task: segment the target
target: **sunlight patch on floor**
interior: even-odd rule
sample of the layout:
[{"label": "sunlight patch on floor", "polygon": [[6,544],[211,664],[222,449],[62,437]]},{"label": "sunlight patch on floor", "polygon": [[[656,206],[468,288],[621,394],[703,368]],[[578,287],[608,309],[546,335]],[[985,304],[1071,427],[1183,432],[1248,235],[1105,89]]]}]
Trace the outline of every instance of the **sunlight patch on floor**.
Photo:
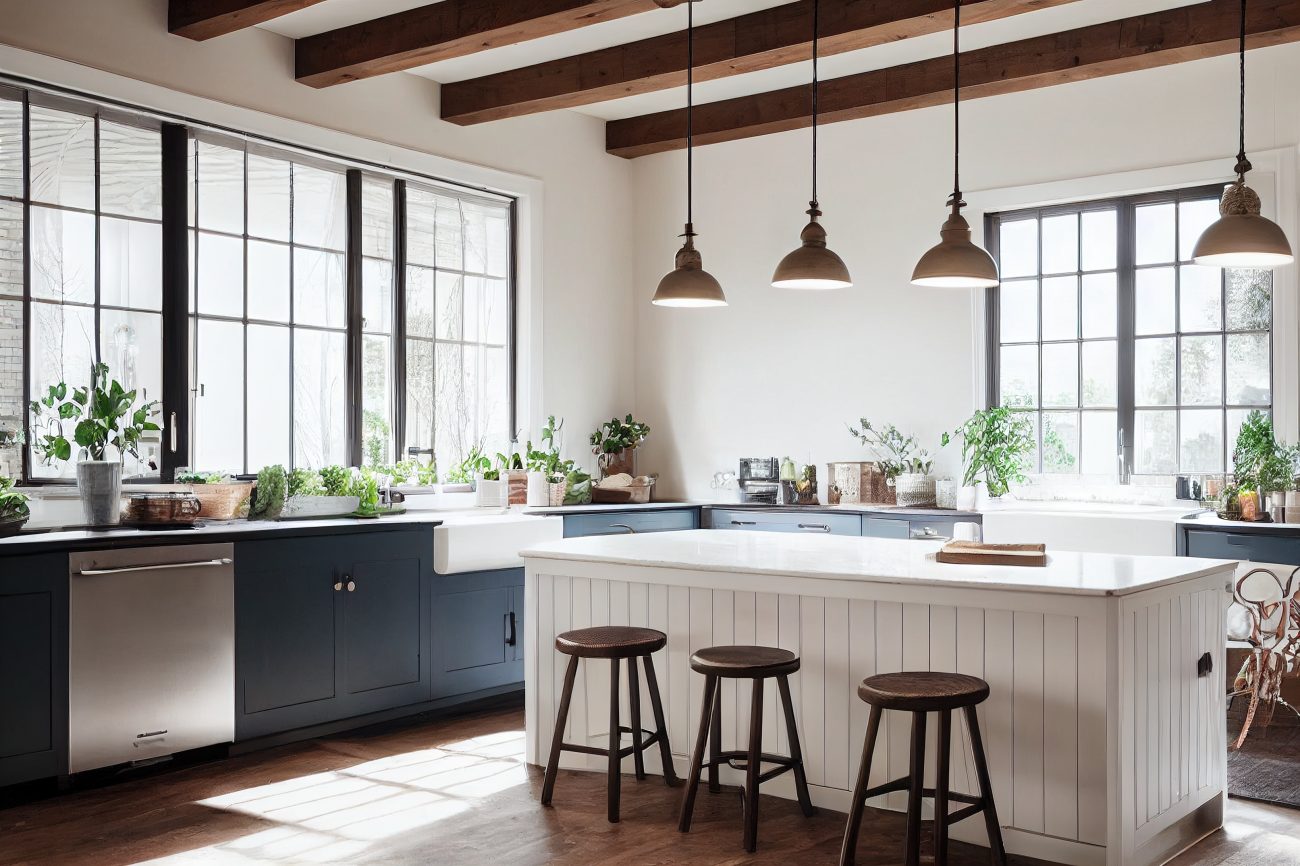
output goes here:
[{"label": "sunlight patch on floor", "polygon": [[148,861],[152,864],[245,864],[275,862],[316,863],[342,862],[359,857],[375,842],[432,825],[473,809],[478,801],[527,782],[524,731],[508,731],[372,760],[348,768],[298,777],[197,801],[198,805],[261,819],[275,826],[212,846]]}]

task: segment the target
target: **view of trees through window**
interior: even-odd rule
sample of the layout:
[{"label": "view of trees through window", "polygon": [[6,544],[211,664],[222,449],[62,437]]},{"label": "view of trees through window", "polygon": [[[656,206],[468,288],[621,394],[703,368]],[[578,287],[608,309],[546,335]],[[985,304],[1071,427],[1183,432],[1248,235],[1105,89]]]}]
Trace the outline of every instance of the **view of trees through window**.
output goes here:
[{"label": "view of trees through window", "polygon": [[1202,231],[1217,217],[1218,189],[1197,189],[991,216],[991,242],[999,258],[1003,284],[992,292],[998,338],[990,359],[996,373],[996,401],[1031,414],[1039,444],[1030,469],[1047,473],[1117,475],[1121,438],[1131,454],[1130,471],[1140,474],[1213,473],[1228,468],[1237,431],[1250,410],[1271,410],[1272,275],[1268,270],[1220,269],[1192,264],[1191,252]]},{"label": "view of trees through window", "polygon": [[[164,214],[164,178],[180,177],[180,152],[164,157],[162,120],[0,84],[0,472],[36,480],[71,479],[75,460],[47,467],[22,443],[30,431],[26,402],[60,381],[72,388],[88,384],[93,362],[107,363],[114,376],[149,400],[163,400],[164,298],[187,301],[188,329],[171,337],[188,360],[188,390],[164,406],[158,421],[166,426],[173,413],[189,421],[187,465],[207,471],[253,473],[272,463],[298,468],[362,462],[381,466],[406,456],[409,449],[437,455],[440,467],[451,468],[474,447],[505,451],[511,422],[512,247],[511,200],[403,178],[229,134],[177,125],[177,147],[189,137],[184,169],[186,213]],[[164,279],[164,225],[180,226],[183,218],[188,232],[188,285],[169,286]],[[125,466],[128,477],[160,475],[166,430],[144,443],[141,460]]]}]

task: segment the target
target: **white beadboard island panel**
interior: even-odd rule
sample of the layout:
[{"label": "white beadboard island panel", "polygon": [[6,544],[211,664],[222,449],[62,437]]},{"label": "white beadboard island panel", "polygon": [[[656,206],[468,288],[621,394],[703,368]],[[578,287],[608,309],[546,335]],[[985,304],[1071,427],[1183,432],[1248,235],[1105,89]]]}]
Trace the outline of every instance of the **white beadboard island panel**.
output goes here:
[{"label": "white beadboard island panel", "polygon": [[[803,669],[790,682],[814,802],[846,811],[861,752],[868,708],[856,697],[856,684],[867,675],[902,670],[955,670],[986,678],[993,693],[978,710],[1008,851],[1080,866],[1160,863],[1220,824],[1224,786],[1223,671],[1198,678],[1196,660],[1223,640],[1224,589],[1234,564],[1223,561],[1057,553],[1046,569],[940,565],[932,560],[936,542],[695,531],[559,541],[527,553],[527,717],[529,762],[542,763],[549,748],[565,668],[553,647],[557,633],[590,624],[644,622],[669,634],[668,647],[655,656],[678,774],[683,776],[701,708],[703,678],[689,670],[689,653],[707,645],[751,642],[785,647],[800,654]],[[570,715],[568,741],[604,747],[608,742],[608,662],[586,662]],[[906,774],[909,721],[903,713],[886,713],[873,765],[872,785]],[[745,741],[750,684],[733,682],[723,693],[724,749]],[[951,780],[954,790],[975,791],[969,736],[960,723],[954,732]],[[788,743],[773,691],[764,706],[764,749],[785,754]],[[986,845],[982,822],[970,819],[951,828],[954,838]],[[603,771],[603,759],[565,753],[563,766]],[[788,775],[765,785],[764,792],[793,797]],[[870,805],[902,810],[906,797],[894,793]],[[658,753],[646,755],[647,769],[659,770]],[[930,787],[934,765],[932,748],[926,760]]]}]

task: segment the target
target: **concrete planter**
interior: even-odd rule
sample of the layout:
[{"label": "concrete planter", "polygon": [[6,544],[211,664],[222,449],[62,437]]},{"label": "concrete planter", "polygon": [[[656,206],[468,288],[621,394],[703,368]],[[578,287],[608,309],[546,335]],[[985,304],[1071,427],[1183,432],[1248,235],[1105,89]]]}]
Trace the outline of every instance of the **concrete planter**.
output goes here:
[{"label": "concrete planter", "polygon": [[90,526],[105,526],[119,524],[121,512],[121,463],[114,461],[82,461],[77,464],[76,474],[79,494],[81,498],[85,523]]}]

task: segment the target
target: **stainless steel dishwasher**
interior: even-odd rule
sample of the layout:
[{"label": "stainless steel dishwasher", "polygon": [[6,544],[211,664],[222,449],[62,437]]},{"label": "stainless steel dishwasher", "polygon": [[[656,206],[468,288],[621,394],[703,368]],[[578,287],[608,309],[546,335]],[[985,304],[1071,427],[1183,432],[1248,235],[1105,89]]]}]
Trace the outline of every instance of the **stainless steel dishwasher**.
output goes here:
[{"label": "stainless steel dishwasher", "polygon": [[145,762],[185,750],[234,740],[234,595],[233,544],[197,544],[77,553],[70,555],[69,771],[74,773],[123,763]]}]

